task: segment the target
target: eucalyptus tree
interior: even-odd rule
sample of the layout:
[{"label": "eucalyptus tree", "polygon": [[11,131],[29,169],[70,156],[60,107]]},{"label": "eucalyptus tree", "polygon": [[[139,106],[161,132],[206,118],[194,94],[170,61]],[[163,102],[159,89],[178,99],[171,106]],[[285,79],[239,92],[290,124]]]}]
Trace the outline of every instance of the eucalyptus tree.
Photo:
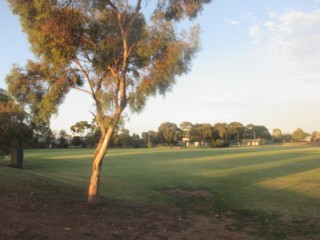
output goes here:
[{"label": "eucalyptus tree", "polygon": [[164,142],[170,145],[171,146],[176,144],[181,138],[182,134],[182,130],[178,128],[178,126],[174,123],[169,122],[165,122],[160,125],[158,129],[159,132],[163,137]]},{"label": "eucalyptus tree", "polygon": [[204,142],[208,142],[207,143],[211,141],[213,136],[213,129],[211,125],[206,123],[204,124],[195,124],[191,127],[190,132],[190,140],[194,142],[198,141],[199,143],[200,141],[202,145]]},{"label": "eucalyptus tree", "polygon": [[274,140],[277,141],[282,141],[283,139],[283,135],[282,131],[278,128],[274,128],[276,129],[273,129],[272,134]]},{"label": "eucalyptus tree", "polygon": [[230,138],[233,140],[235,140],[240,141],[240,140],[243,136],[243,135],[245,128],[243,124],[239,122],[231,122],[230,124],[229,122],[228,129],[228,133],[230,134]]},{"label": "eucalyptus tree", "polygon": [[304,141],[305,138],[308,134],[301,129],[302,128],[297,128],[293,133],[293,137],[292,137],[294,141]]},{"label": "eucalyptus tree", "polygon": [[217,131],[219,135],[220,139],[225,140],[227,140],[228,126],[228,124],[226,123],[217,123],[213,125],[213,129]]},{"label": "eucalyptus tree", "polygon": [[155,131],[151,130],[150,130],[147,132],[148,136],[148,141],[147,146],[148,148],[152,148],[155,143],[158,143],[157,139],[157,135]]},{"label": "eucalyptus tree", "polygon": [[199,129],[200,124],[193,124],[189,131],[189,138],[190,142],[201,142],[201,133]]},{"label": "eucalyptus tree", "polygon": [[124,148],[128,147],[131,143],[133,141],[131,141],[132,139],[130,135],[130,131],[127,129],[122,129],[122,130],[119,136],[120,138],[121,143],[123,148]]},{"label": "eucalyptus tree", "polygon": [[272,136],[269,131],[265,126],[259,125],[255,125],[253,131],[254,129],[255,137],[260,138],[267,139],[271,139],[272,137]]},{"label": "eucalyptus tree", "polygon": [[245,138],[254,139],[258,138],[267,139],[271,139],[271,134],[270,134],[268,129],[264,126],[251,124],[249,124],[245,126],[244,131],[243,137]]},{"label": "eucalyptus tree", "polygon": [[[93,204],[98,202],[98,192],[103,160],[109,146],[109,142],[127,106],[134,112],[141,111],[148,97],[158,94],[164,94],[176,81],[177,77],[188,72],[193,57],[199,48],[198,36],[199,32],[199,26],[193,27],[188,31],[178,33],[175,29],[175,22],[185,18],[194,18],[210,0],[161,0],[152,2],[148,0],[131,1],[127,0],[27,0],[8,0],[13,12],[19,16],[23,29],[27,33],[31,48],[38,61],[28,61],[24,68],[15,66],[7,78],[10,92],[20,102],[28,105],[31,113],[36,119],[49,120],[52,114],[57,113],[58,106],[62,103],[66,95],[73,87],[92,97],[95,107],[94,115],[101,132],[101,137],[94,154],[92,172],[88,194],[88,202]],[[146,19],[145,15],[150,14],[150,6],[152,14],[150,19]]]},{"label": "eucalyptus tree", "polygon": [[153,144],[153,140],[155,135],[155,132],[151,130],[147,132],[142,132],[141,136],[141,140],[144,145],[145,146],[149,148],[152,148]]},{"label": "eucalyptus tree", "polygon": [[213,137],[213,129],[211,125],[207,123],[203,123],[205,124],[200,124],[199,129],[201,137],[201,141],[203,141],[210,142]]}]

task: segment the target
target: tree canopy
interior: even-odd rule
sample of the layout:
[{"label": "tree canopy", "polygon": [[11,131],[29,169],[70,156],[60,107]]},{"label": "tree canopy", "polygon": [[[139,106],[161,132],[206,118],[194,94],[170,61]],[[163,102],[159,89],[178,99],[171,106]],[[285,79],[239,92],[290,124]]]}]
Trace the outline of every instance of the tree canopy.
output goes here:
[{"label": "tree canopy", "polygon": [[80,121],[78,122],[77,122],[73,125],[70,127],[70,130],[74,133],[79,134],[81,135],[85,133],[87,129],[88,130],[92,128],[90,127],[93,126],[86,121]]},{"label": "tree canopy", "polygon": [[189,1],[183,1],[183,9],[178,8],[178,1],[160,1],[153,16],[151,24],[147,24],[143,15],[140,11],[142,1],[137,1],[136,7],[129,6],[123,0],[116,3],[109,1],[45,1],[37,0],[31,1],[9,0],[14,13],[19,15],[24,30],[28,35],[33,50],[39,61],[29,61],[24,68],[15,65],[7,79],[10,93],[19,101],[29,105],[33,116],[42,120],[48,120],[52,114],[57,112],[57,108],[63,101],[65,96],[71,88],[76,88],[91,95],[96,105],[96,116],[100,119],[98,123],[105,126],[116,120],[127,105],[134,111],[140,111],[143,107],[148,96],[158,93],[163,94],[175,83],[176,77],[188,71],[193,56],[198,49],[198,27],[194,27],[189,34],[177,35],[172,22],[165,20],[162,15],[175,11],[179,19],[185,14],[195,15],[190,9],[199,10],[202,1],[196,1],[197,5],[188,7]]},{"label": "tree canopy", "polygon": [[174,123],[167,122],[161,124],[158,129],[161,135],[165,141],[171,145],[176,144],[180,138],[182,133],[182,130],[178,128],[176,124]]},{"label": "tree canopy", "polygon": [[303,141],[307,135],[308,134],[304,132],[301,128],[297,128],[293,133],[293,140],[298,141]]}]

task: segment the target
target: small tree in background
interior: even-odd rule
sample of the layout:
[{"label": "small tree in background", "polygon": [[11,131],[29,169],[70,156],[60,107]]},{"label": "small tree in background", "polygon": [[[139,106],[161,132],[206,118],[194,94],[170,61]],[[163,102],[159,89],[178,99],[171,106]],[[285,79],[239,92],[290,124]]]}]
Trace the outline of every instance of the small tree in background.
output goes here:
[{"label": "small tree in background", "polygon": [[292,139],[297,142],[302,141],[304,141],[306,136],[308,135],[308,134],[304,132],[301,128],[298,128],[293,132]]},{"label": "small tree in background", "polygon": [[58,143],[59,141],[58,146],[60,148],[67,148],[69,146],[69,142],[67,138],[68,138],[67,132],[65,130],[61,130],[59,133]]},{"label": "small tree in background", "polygon": [[282,131],[278,128],[274,128],[276,129],[273,129],[272,134],[272,136],[275,142],[282,142],[283,140],[283,135]]},{"label": "small tree in background", "polygon": [[119,136],[120,136],[120,140],[123,148],[125,148],[129,146],[132,142],[131,141],[130,131],[127,129],[122,129],[122,130]]},{"label": "small tree in background", "polygon": [[227,141],[228,125],[227,123],[217,123],[213,125],[214,130],[218,132],[219,138],[224,141]]},{"label": "small tree in background", "polygon": [[90,124],[86,121],[81,121],[77,122],[73,125],[70,128],[71,132],[75,134],[80,134],[78,135],[83,136],[87,131],[91,130],[91,124]]},{"label": "small tree in background", "polygon": [[31,125],[29,120],[28,122],[28,116],[25,112],[22,107],[14,103],[14,102],[7,94],[3,89],[0,89],[0,157],[6,156],[11,153],[15,149],[23,146],[32,142],[33,132]]},{"label": "small tree in background", "polygon": [[239,142],[241,138],[242,139],[244,132],[245,128],[242,123],[238,122],[230,122],[228,126],[228,134],[230,135],[230,139],[233,140],[237,140],[235,141]]},{"label": "small tree in background", "polygon": [[170,146],[174,145],[178,144],[177,143],[181,138],[182,134],[182,130],[178,128],[176,124],[174,123],[167,122],[161,124],[158,129],[159,132],[163,137],[164,142],[170,145]]}]

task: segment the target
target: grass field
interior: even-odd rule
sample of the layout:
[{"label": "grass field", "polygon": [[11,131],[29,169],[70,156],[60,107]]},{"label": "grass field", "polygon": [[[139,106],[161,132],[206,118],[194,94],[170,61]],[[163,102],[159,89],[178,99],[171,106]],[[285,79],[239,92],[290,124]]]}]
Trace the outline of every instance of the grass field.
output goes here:
[{"label": "grass field", "polygon": [[[146,204],[173,206],[189,209],[196,204],[205,204],[206,208],[198,209],[202,213],[214,211],[216,214],[232,212],[245,223],[252,222],[258,223],[260,234],[271,234],[274,238],[268,239],[284,239],[283,231],[292,235],[299,234],[306,235],[310,234],[310,239],[315,239],[312,234],[320,234],[319,224],[320,220],[320,147],[308,145],[271,146],[252,148],[204,149],[120,149],[110,150],[103,166],[103,175],[100,188],[102,199],[110,198],[130,202],[142,202]],[[74,201],[85,200],[91,169],[92,149],[53,149],[51,150],[25,150],[25,169],[21,170],[2,167],[8,164],[7,160],[0,161],[0,180],[2,185],[8,185],[36,186],[45,201],[50,201],[53,195],[48,193],[53,192],[57,194],[64,189],[74,192],[67,196],[61,196],[61,201]],[[207,198],[183,198],[180,193],[191,193],[197,191],[202,191],[213,197]],[[5,188],[0,190],[0,194],[6,194]]]}]

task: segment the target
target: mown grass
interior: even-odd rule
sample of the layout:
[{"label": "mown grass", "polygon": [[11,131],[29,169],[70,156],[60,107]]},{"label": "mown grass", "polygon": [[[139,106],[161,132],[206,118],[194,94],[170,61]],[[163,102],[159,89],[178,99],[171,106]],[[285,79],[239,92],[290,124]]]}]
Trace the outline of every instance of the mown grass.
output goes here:
[{"label": "mown grass", "polygon": [[[283,238],[283,228],[292,233],[297,226],[307,226],[310,219],[320,222],[320,147],[308,145],[301,146],[275,146],[251,148],[207,149],[124,149],[110,150],[104,163],[100,190],[101,196],[128,201],[140,201],[152,204],[180,205],[187,208],[191,206],[183,199],[169,194],[167,190],[177,188],[189,191],[202,189],[210,192],[213,196],[211,200],[206,200],[206,204],[212,206],[212,211],[219,212],[235,212],[246,221],[260,221],[262,227],[260,232],[266,232],[268,228],[274,228],[275,232],[279,231],[279,239]],[[61,150],[54,149],[50,150],[25,150],[25,170],[0,167],[0,178],[1,184],[17,184],[38,186],[41,191],[54,191],[58,194],[61,189],[67,187],[75,190],[75,194],[68,196],[61,196],[62,201],[72,201],[75,197],[85,200],[90,174],[93,149],[69,149]],[[320,231],[316,225],[313,229],[316,233]],[[0,162],[2,166],[6,165],[7,160]],[[303,228],[297,231],[311,231]]]}]

